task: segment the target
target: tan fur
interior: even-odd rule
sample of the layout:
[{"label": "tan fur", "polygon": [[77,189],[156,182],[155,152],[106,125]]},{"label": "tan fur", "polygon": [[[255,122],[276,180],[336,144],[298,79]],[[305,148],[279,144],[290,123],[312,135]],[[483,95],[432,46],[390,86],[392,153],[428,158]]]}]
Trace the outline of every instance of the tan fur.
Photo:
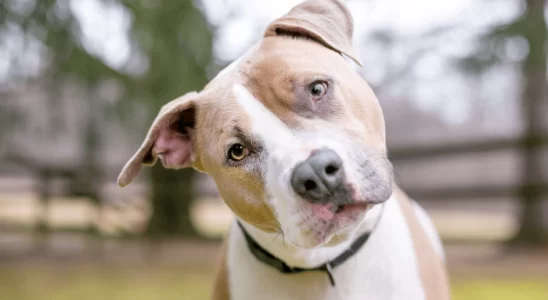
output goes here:
[{"label": "tan fur", "polygon": [[285,15],[271,23],[266,30],[264,37],[277,36],[281,34],[286,34],[307,36],[329,48],[346,55],[361,65],[360,61],[355,54],[352,46],[353,24],[353,20],[350,13],[344,4],[337,0],[318,0],[314,1],[306,1],[296,6]]},{"label": "tan fur", "polygon": [[[196,111],[196,127],[192,136],[193,155],[192,167],[207,173],[214,178],[222,198],[235,213],[245,221],[270,232],[279,230],[279,225],[270,206],[266,203],[263,184],[259,176],[237,168],[228,168],[223,165],[228,139],[233,138],[232,128],[237,125],[244,130],[249,130],[247,116],[233,98],[231,87],[236,83],[243,83],[259,99],[283,121],[292,126],[307,127],[306,120],[297,116],[294,111],[296,104],[295,86],[306,84],[311,75],[322,74],[331,76],[340,82],[344,82],[336,92],[336,105],[340,105],[340,118],[329,121],[333,126],[337,126],[363,139],[371,148],[381,153],[385,151],[384,120],[375,96],[365,81],[354,71],[347,66],[340,53],[353,57],[351,42],[353,27],[349,11],[337,0],[315,0],[302,3],[283,17],[273,22],[265,32],[265,38],[256,49],[243,58],[241,65],[211,81],[200,93],[190,93],[165,105],[159,113],[139,150],[128,162],[120,174],[118,182],[121,186],[127,185],[137,176],[142,165],[152,165],[157,161],[152,149],[161,129],[177,114],[192,104]],[[328,47],[321,47],[308,40],[276,36],[276,27],[306,36]],[[325,16],[319,16],[323,11]]]},{"label": "tan fur", "polygon": [[247,116],[241,107],[237,105],[230,92],[230,88],[237,77],[233,75],[226,79],[212,82],[207,89],[199,93],[190,93],[174,100],[164,105],[152,125],[141,147],[125,166],[120,175],[118,181],[121,186],[128,185],[138,174],[142,165],[153,165],[156,161],[156,156],[153,150],[156,139],[160,136],[160,132],[170,125],[178,114],[191,106],[196,108],[196,124],[192,139],[193,152],[192,167],[206,172],[215,179],[219,191],[223,199],[232,210],[245,221],[269,232],[277,231],[279,226],[272,210],[265,200],[263,187],[260,176],[246,172],[238,168],[227,168],[223,166],[227,142],[233,135],[232,128],[237,125],[244,130],[249,130],[249,126],[246,121]]},{"label": "tan fur", "polygon": [[385,131],[383,114],[374,93],[369,86],[358,73],[348,67],[343,58],[335,52],[302,39],[278,38],[265,38],[258,47],[257,52],[247,58],[246,63],[240,71],[241,80],[254,96],[283,121],[292,127],[301,128],[306,128],[309,123],[305,117],[299,114],[299,91],[304,91],[311,82],[311,78],[316,78],[319,74],[335,80],[334,87],[335,96],[329,105],[338,112],[335,117],[329,118],[330,127],[338,127],[364,140],[371,148],[381,153],[385,151]]},{"label": "tan fur", "polygon": [[230,294],[228,272],[227,259],[228,241],[229,239],[227,235],[224,240],[220,250],[219,258],[217,263],[217,267],[216,274],[213,285],[213,291],[211,296],[211,300],[230,300]]},{"label": "tan fur", "polygon": [[411,201],[405,193],[398,189],[396,191],[400,206],[407,222],[412,238],[417,260],[417,262],[426,300],[441,300],[450,299],[448,277],[442,258],[436,253],[424,230],[416,217]]},{"label": "tan fur", "polygon": [[160,131],[174,121],[179,113],[193,105],[198,96],[197,92],[190,92],[169,102],[163,106],[152,124],[143,142],[140,147],[134,155],[126,164],[119,175],[117,182],[122,187],[127,185],[135,179],[139,173],[142,165],[151,166],[156,163],[156,156],[152,155],[152,150],[155,140],[160,136]]},{"label": "tan fur", "polygon": [[263,184],[259,174],[250,173],[241,168],[231,168],[224,166],[224,160],[227,150],[225,146],[234,135],[233,128],[237,126],[245,131],[250,131],[247,115],[235,102],[232,95],[229,91],[232,84],[227,84],[225,79],[222,83],[212,83],[212,89],[204,92],[204,98],[197,113],[197,124],[196,130],[201,133],[196,137],[196,146],[201,154],[199,161],[205,171],[214,178],[220,194],[225,202],[235,214],[245,221],[258,227],[268,232],[278,231],[279,226],[271,207],[267,204]]},{"label": "tan fur", "polygon": [[[241,83],[266,107],[290,127],[305,131],[319,124],[343,131],[368,146],[372,153],[384,158],[386,154],[384,120],[380,105],[368,84],[353,70],[349,67],[340,54],[344,54],[357,61],[352,49],[352,22],[348,10],[337,0],[316,0],[305,2],[271,24],[267,29],[263,40],[241,59],[239,63],[214,79],[199,93],[190,93],[168,103],[160,111],[140,148],[128,162],[119,176],[118,183],[122,186],[129,184],[137,175],[142,165],[153,165],[157,158],[153,150],[161,130],[165,130],[181,112],[192,108],[195,114],[195,126],[192,132],[192,155],[191,166],[212,176],[224,201],[239,218],[266,232],[274,232],[279,230],[280,225],[267,199],[263,179],[256,171],[243,168],[226,167],[227,146],[235,140],[235,128],[250,132],[249,117],[235,99],[231,90],[234,84]],[[406,197],[402,196],[401,205],[412,233],[422,280],[428,299],[443,300],[449,297],[443,293],[447,290],[447,278],[441,261],[435,254],[424,232],[416,220]],[[318,75],[334,81],[331,98],[324,102],[332,112],[325,116],[313,116],[316,112],[307,107],[303,108],[302,93]],[[227,258],[226,238],[221,255],[212,298],[218,300],[230,298]],[[287,36],[296,35],[305,37],[296,38]]]}]

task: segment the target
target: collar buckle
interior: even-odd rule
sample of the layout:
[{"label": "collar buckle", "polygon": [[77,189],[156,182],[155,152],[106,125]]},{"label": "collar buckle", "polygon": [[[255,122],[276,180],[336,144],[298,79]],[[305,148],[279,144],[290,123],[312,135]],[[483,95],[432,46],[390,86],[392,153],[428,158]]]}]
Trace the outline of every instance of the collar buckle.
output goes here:
[{"label": "collar buckle", "polygon": [[324,265],[324,270],[327,274],[331,284],[334,288],[335,285],[335,282],[334,277],[332,273],[332,269],[331,262],[329,262]]}]

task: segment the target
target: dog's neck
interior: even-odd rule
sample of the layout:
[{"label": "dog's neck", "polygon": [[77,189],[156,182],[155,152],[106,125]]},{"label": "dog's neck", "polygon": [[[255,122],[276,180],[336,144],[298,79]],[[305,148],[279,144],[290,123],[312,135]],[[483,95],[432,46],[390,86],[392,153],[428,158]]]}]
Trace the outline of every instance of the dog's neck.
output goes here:
[{"label": "dog's neck", "polygon": [[[382,212],[382,205],[377,205],[370,210],[350,238],[336,245],[332,246],[325,245],[314,249],[305,249],[297,247],[285,240],[282,234],[265,232],[252,225],[241,220],[239,220],[249,235],[263,248],[290,266],[302,268],[313,268],[323,264],[334,259],[342,253],[347,250],[357,237],[366,232],[371,232],[374,228]],[[335,242],[338,237],[334,236]],[[241,230],[238,226],[237,230]]]}]

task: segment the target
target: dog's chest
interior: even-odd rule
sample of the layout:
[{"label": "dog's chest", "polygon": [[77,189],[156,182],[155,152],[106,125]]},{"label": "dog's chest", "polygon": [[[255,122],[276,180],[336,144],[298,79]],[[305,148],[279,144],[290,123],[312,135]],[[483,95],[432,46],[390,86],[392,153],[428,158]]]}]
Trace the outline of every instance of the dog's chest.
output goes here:
[{"label": "dog's chest", "polygon": [[241,233],[233,231],[229,243],[228,262],[231,300],[271,299],[328,300],[407,299],[412,300],[424,299],[424,294],[419,277],[415,256],[410,236],[400,211],[395,203],[391,203],[387,209],[385,217],[367,243],[357,254],[353,256],[342,265],[333,270],[333,274],[336,285],[332,286],[326,273],[322,272],[308,272],[297,274],[282,274],[277,270],[257,260],[249,251]]}]

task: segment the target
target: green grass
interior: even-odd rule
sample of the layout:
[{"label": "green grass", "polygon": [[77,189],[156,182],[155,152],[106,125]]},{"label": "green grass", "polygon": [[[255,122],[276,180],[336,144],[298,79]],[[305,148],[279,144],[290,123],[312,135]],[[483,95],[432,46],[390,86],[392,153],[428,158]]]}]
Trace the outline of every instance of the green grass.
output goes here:
[{"label": "green grass", "polygon": [[[113,300],[191,300],[208,299],[212,272],[211,266],[172,266],[168,267],[150,266],[129,267],[87,266],[65,266],[56,268],[49,265],[45,267],[28,265],[21,267],[7,267],[3,266],[0,270],[0,299],[5,300],[94,300],[98,299]],[[460,278],[454,281],[452,287],[454,300],[507,300],[513,299],[540,300],[548,300],[548,278],[533,277],[512,279]]]},{"label": "green grass", "polygon": [[470,278],[462,280],[455,280],[452,285],[454,300],[512,300],[516,299],[531,300],[548,300],[548,277],[542,278],[534,277],[532,278],[511,278],[497,279],[475,278]]},{"label": "green grass", "polygon": [[85,267],[81,268],[75,267],[55,269],[50,267],[44,268],[30,268],[5,270],[4,267],[0,272],[0,299],[5,300],[95,300],[100,299],[111,300],[152,300],[156,299],[169,300],[196,300],[208,298],[211,279],[211,269],[194,267],[190,269],[186,267],[179,268],[171,267],[165,267],[159,268],[155,266],[148,268],[144,266],[131,268],[110,268],[102,266],[100,267]]}]

